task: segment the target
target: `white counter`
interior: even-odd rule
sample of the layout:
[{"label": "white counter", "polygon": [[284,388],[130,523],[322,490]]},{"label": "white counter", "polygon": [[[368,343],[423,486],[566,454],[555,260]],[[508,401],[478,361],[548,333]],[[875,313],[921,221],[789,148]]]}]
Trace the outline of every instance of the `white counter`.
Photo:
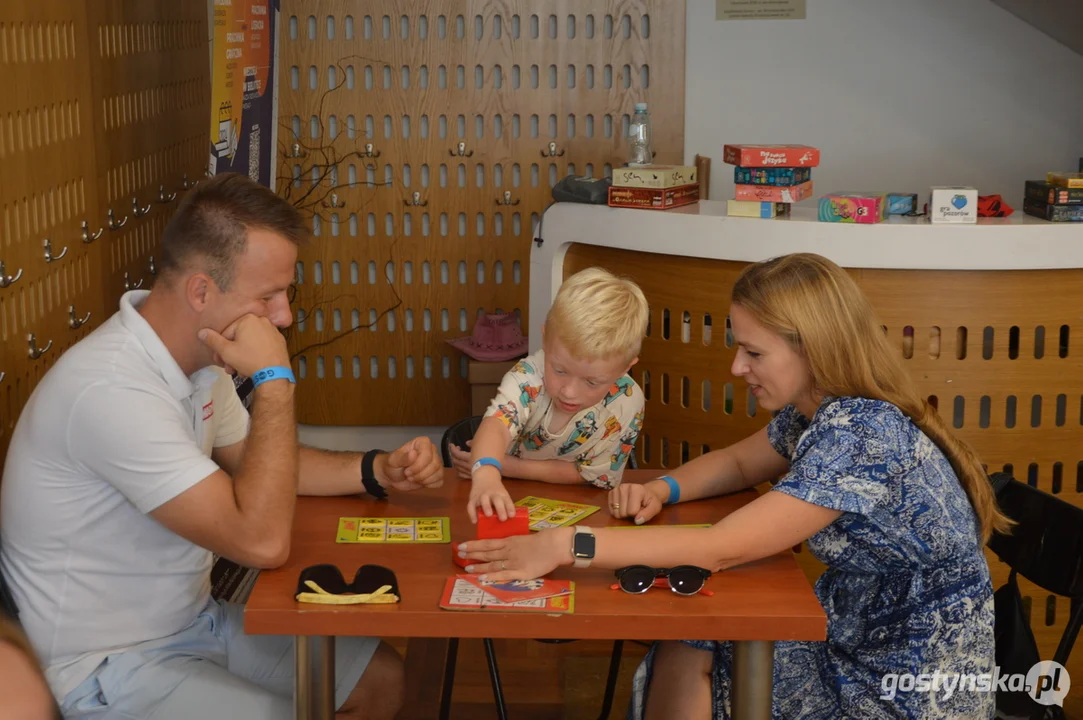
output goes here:
[{"label": "white counter", "polygon": [[1051,223],[1021,213],[1022,198],[1011,204],[1017,211],[1009,218],[983,218],[976,224],[931,224],[924,218],[893,217],[887,222],[870,225],[818,222],[814,203],[793,210],[789,217],[770,219],[726,217],[726,201],[706,201],[669,211],[622,209],[574,203],[555,203],[544,214],[531,249],[529,335],[531,353],[540,347],[542,322],[562,281],[562,267],[568,246],[577,243],[664,254],[752,262],[795,252],[816,252],[847,268],[991,270],[1083,268],[1083,223]]}]

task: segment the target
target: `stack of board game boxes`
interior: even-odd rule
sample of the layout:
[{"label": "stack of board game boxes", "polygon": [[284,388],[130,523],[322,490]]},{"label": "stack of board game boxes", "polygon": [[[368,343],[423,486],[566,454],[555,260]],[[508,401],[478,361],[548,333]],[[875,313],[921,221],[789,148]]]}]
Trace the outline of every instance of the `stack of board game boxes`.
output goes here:
[{"label": "stack of board game boxes", "polygon": [[612,175],[612,184],[608,191],[608,205],[612,207],[666,210],[699,202],[700,190],[696,167],[690,166],[666,165],[642,165],[644,166],[614,168]]},{"label": "stack of board game boxes", "polygon": [[735,198],[727,201],[727,214],[731,216],[769,218],[788,213],[790,205],[813,196],[813,182],[811,178],[811,168],[818,166],[821,152],[816,148],[804,145],[752,145],[726,144],[724,148],[723,162],[734,165]]},{"label": "stack of board game boxes", "polygon": [[1083,173],[1061,173],[1049,172],[1045,181],[1031,180],[1025,182],[1025,193],[1023,209],[1026,214],[1052,222],[1083,222]]}]

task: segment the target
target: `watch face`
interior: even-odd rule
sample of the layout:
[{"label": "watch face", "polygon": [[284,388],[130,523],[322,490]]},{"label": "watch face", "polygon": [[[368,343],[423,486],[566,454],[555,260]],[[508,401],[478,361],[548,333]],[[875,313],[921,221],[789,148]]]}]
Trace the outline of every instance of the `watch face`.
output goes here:
[{"label": "watch face", "polygon": [[576,558],[593,558],[595,554],[595,545],[596,537],[591,533],[577,533],[575,535],[573,545],[573,552]]}]

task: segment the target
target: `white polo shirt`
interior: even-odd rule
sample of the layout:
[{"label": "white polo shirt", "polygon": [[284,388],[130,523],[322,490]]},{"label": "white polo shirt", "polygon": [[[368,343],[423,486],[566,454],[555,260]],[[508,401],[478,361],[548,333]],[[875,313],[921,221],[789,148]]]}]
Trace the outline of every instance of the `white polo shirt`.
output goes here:
[{"label": "white polo shirt", "polygon": [[231,445],[246,438],[249,416],[236,394],[232,379],[217,367],[206,368],[186,377],[154,331],[136,310],[149,291],[131,291],[122,296],[119,312],[61,356],[33,392],[19,418],[10,445],[0,489],[0,568],[10,583],[23,626],[46,669],[46,675],[58,701],[80,684],[109,654],[177,632],[190,624],[208,602],[212,553],[171,532],[146,514],[219,470],[210,457],[212,448]]}]

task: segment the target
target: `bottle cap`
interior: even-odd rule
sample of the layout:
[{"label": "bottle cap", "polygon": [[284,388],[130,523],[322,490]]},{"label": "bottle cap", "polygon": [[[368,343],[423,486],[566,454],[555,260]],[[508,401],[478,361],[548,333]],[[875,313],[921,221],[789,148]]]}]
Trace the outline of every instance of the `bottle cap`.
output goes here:
[{"label": "bottle cap", "polygon": [[640,103],[635,103],[635,111],[639,112],[640,111],[647,112],[647,103],[638,102]]}]

